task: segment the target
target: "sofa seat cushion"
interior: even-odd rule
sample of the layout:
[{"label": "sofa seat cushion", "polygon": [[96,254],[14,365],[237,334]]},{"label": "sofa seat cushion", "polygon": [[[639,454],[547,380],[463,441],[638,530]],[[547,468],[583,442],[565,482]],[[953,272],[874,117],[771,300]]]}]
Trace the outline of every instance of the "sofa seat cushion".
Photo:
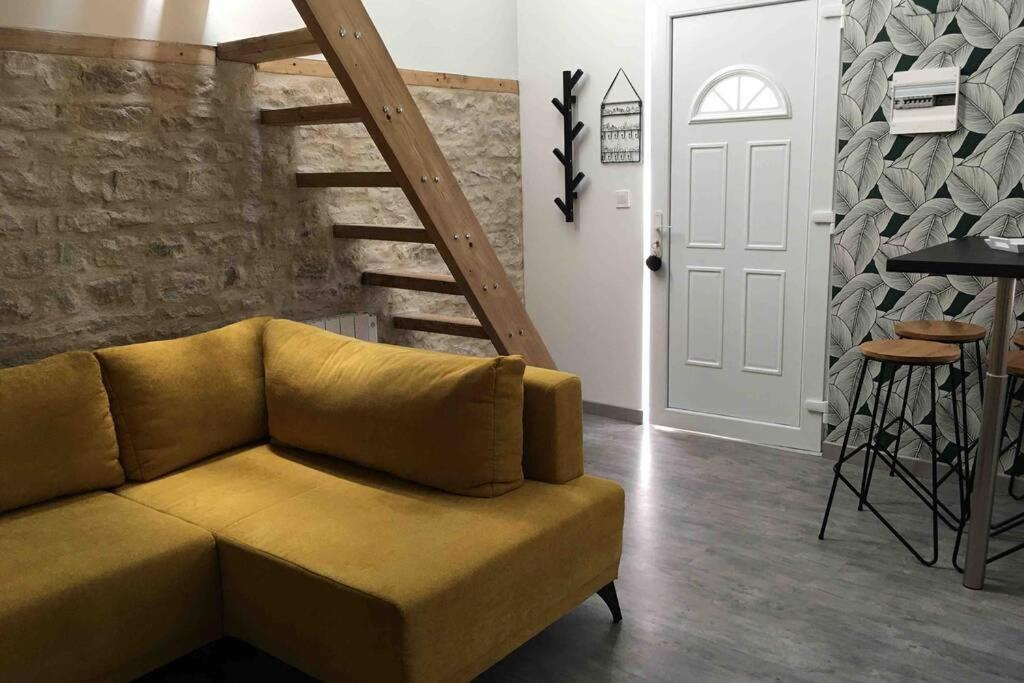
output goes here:
[{"label": "sofa seat cushion", "polygon": [[217,531],[225,595],[225,630],[322,679],[353,681],[462,681],[471,679],[615,578],[621,550],[624,494],[617,484],[585,475],[561,486],[527,480],[522,487],[497,498],[483,499],[445,494],[328,458],[265,445],[228,455],[154,482],[124,487],[124,495]]},{"label": "sofa seat cushion", "polygon": [[175,516],[214,532],[221,532],[240,520],[281,503],[317,487],[325,481],[324,472],[342,465],[333,459],[279,446],[266,444],[258,446],[245,447],[211,458],[193,466],[151,482],[140,483],[130,482],[115,491],[120,495]]},{"label": "sofa seat cushion", "polygon": [[262,345],[263,329],[269,318],[254,318],[216,330],[188,337],[105,349],[97,352],[108,388],[120,445],[122,462],[129,480],[147,481],[220,452],[266,438],[267,432]]},{"label": "sofa seat cushion", "polygon": [[0,681],[39,681],[130,680],[219,636],[221,629],[221,599],[214,537],[205,530],[110,493],[100,492],[55,501],[0,516],[0,655]]},{"label": "sofa seat cushion", "polygon": [[521,357],[475,358],[359,341],[286,320],[273,320],[266,327],[264,342],[269,433],[275,441],[297,448],[333,456],[422,484],[458,494],[481,497],[495,497],[520,486],[523,480],[523,378],[525,365]]},{"label": "sofa seat cushion", "polygon": [[33,364],[0,371],[0,512],[49,500],[58,497],[118,486],[124,481],[124,473],[118,459],[118,446],[108,400],[96,358],[90,353],[70,352]]}]

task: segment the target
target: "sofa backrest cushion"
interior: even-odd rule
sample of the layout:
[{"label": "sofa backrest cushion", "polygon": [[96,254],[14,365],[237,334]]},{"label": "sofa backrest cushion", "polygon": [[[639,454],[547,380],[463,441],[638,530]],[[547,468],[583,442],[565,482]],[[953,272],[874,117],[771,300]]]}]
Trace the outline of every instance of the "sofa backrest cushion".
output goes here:
[{"label": "sofa backrest cushion", "polygon": [[147,481],[229,449],[267,438],[267,430],[263,378],[262,331],[269,318],[255,318],[195,336],[107,349],[97,352],[108,388],[120,445],[122,463],[130,480]]},{"label": "sofa backrest cushion", "polygon": [[452,493],[480,497],[495,497],[522,485],[523,419],[523,377],[525,365],[521,357],[473,358],[364,342],[288,321],[270,321],[264,335],[267,399],[270,435],[278,443],[332,456]]},{"label": "sofa backrest cushion", "polygon": [[91,353],[71,352],[30,365],[0,370],[0,512],[68,495],[118,486],[124,482],[124,473],[118,461],[118,446],[108,400],[97,361]]}]

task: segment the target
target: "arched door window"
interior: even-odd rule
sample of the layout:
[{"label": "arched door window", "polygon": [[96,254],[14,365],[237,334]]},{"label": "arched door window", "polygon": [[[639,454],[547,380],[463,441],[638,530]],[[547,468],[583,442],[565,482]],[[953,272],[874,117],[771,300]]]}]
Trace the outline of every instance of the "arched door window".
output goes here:
[{"label": "arched door window", "polygon": [[714,74],[699,91],[691,110],[691,123],[745,119],[787,118],[791,116],[789,100],[782,89],[764,72],[754,67],[746,66],[734,66]]}]

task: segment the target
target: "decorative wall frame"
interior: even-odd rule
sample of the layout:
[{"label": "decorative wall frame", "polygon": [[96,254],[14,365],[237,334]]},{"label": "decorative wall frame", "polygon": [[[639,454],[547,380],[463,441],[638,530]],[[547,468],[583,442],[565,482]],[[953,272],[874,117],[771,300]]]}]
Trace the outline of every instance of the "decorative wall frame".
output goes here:
[{"label": "decorative wall frame", "polygon": [[642,100],[626,73],[621,67],[617,72],[602,101],[601,108],[601,162],[605,164],[638,163],[642,162]]}]

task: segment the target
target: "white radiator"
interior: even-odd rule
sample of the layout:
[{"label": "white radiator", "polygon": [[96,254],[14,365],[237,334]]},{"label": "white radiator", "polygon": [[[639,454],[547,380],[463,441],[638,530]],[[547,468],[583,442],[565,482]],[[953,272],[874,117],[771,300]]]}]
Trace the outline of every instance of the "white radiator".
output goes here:
[{"label": "white radiator", "polygon": [[348,313],[321,319],[306,321],[306,324],[337,334],[352,337],[366,341],[373,342],[378,342],[377,320],[375,315],[364,313]]}]

